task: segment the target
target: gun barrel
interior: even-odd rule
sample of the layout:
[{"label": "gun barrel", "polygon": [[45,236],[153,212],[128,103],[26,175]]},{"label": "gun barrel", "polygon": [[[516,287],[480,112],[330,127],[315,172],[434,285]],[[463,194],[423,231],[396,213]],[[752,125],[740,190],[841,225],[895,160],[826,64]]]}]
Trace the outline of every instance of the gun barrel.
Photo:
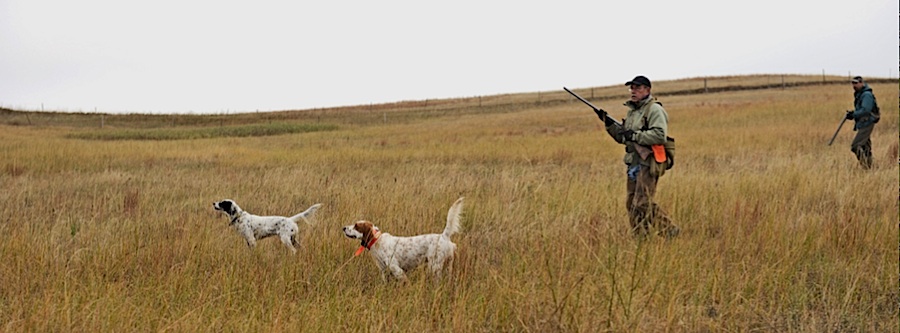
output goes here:
[{"label": "gun barrel", "polygon": [[845,118],[844,118],[839,125],[839,126],[830,140],[828,144],[830,147],[834,141],[836,137],[840,131],[844,123],[845,123],[847,119]]},{"label": "gun barrel", "polygon": [[603,112],[604,116],[608,118],[618,125],[621,126],[622,124],[617,121],[613,118],[609,117],[609,115],[604,111],[598,108],[583,98],[572,91],[565,87],[563,87],[564,90],[575,97],[582,102],[590,107],[596,112]]},{"label": "gun barrel", "polygon": [[565,87],[563,87],[563,89],[572,95],[585,104],[589,106],[593,109],[596,110],[600,110],[588,101],[584,99],[580,96]]}]

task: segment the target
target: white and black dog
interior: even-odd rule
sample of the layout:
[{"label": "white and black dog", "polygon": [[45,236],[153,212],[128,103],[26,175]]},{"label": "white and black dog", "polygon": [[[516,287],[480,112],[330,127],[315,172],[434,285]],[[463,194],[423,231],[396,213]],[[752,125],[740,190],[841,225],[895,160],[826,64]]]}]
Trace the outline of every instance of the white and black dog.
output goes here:
[{"label": "white and black dog", "polygon": [[229,225],[234,227],[237,232],[245,238],[248,246],[252,248],[256,245],[256,241],[271,236],[277,235],[284,244],[294,253],[299,246],[299,242],[296,237],[299,228],[297,222],[302,219],[308,224],[312,224],[306,219],[318,210],[321,204],[317,204],[313,205],[303,212],[290,217],[276,216],[259,216],[251,214],[243,210],[232,200],[227,199],[213,203],[213,208],[226,214],[230,217],[230,221]]}]

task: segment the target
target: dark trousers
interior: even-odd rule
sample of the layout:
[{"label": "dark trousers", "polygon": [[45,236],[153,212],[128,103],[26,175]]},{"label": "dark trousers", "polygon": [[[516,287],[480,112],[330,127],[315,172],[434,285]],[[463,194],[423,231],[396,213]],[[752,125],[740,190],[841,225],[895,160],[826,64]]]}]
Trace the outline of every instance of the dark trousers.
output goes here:
[{"label": "dark trousers", "polygon": [[866,127],[857,129],[857,133],[851,145],[851,150],[856,156],[861,166],[866,169],[870,169],[873,165],[871,135],[875,126],[873,124]]},{"label": "dark trousers", "polygon": [[668,237],[673,237],[677,235],[679,230],[672,222],[667,213],[652,200],[656,190],[658,178],[651,175],[648,167],[642,167],[634,180],[628,179],[627,184],[627,194],[626,205],[632,230],[635,235],[642,236],[649,234],[654,227],[659,234]]}]

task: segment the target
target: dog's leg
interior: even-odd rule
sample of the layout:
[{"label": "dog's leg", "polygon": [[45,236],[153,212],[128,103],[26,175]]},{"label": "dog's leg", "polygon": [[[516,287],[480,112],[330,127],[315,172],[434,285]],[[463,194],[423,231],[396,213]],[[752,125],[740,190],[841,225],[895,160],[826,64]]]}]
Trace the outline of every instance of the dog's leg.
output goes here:
[{"label": "dog's leg", "polygon": [[243,237],[244,237],[249,248],[254,248],[256,245],[256,239],[250,230],[246,230],[242,232]]},{"label": "dog's leg", "polygon": [[435,282],[439,282],[441,280],[445,270],[448,271],[448,275],[450,272],[450,267],[452,264],[453,258],[453,254],[445,256],[439,256],[435,258],[428,263],[431,275],[435,281]]},{"label": "dog's leg", "polygon": [[386,264],[381,261],[373,256],[373,260],[376,264],[378,268],[381,275],[382,281],[386,284],[388,280],[387,275],[388,268],[387,268]]},{"label": "dog's leg", "polygon": [[444,263],[443,267],[441,267],[441,272],[446,271],[446,274],[451,281],[452,281],[453,277],[452,273],[453,271],[453,264],[455,257],[455,256],[451,254],[446,259]]},{"label": "dog's leg", "polygon": [[407,278],[404,271],[397,265],[390,265],[389,268],[391,271],[393,277],[399,281],[403,282],[404,283],[408,282]]},{"label": "dog's leg", "polygon": [[452,275],[453,271],[453,255],[449,255],[449,256],[442,258],[442,260],[438,262],[438,264],[432,266],[431,269],[432,273],[434,273],[434,280],[440,281],[443,275],[446,270],[447,275]]},{"label": "dog's leg", "polygon": [[295,240],[293,235],[281,235],[280,238],[283,243],[290,249],[292,253],[296,253],[296,248],[294,247],[294,243],[296,243],[296,240]]}]

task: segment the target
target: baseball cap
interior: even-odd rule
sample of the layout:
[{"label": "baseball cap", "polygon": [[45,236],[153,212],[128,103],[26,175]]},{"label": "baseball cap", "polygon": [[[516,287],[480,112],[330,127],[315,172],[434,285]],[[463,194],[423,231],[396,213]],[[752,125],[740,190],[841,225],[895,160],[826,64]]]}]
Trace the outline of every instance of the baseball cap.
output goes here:
[{"label": "baseball cap", "polygon": [[851,82],[854,83],[858,83],[863,81],[863,78],[860,76],[855,76],[852,80]]},{"label": "baseball cap", "polygon": [[651,82],[647,77],[643,76],[636,76],[635,78],[625,83],[625,86],[637,85],[641,85],[649,87],[651,87]]}]

